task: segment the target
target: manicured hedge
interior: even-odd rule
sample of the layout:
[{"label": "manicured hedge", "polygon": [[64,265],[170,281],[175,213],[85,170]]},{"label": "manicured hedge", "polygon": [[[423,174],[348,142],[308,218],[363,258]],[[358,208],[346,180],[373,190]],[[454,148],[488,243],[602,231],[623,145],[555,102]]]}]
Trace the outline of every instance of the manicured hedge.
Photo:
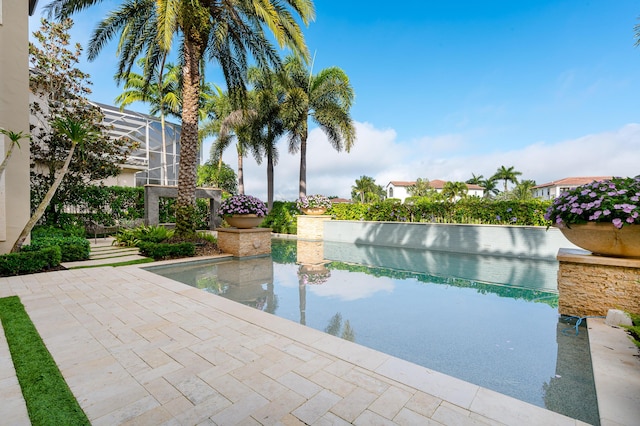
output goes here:
[{"label": "manicured hedge", "polygon": [[89,258],[90,254],[90,243],[86,238],[70,236],[72,237],[49,237],[39,238],[32,240],[31,244],[21,248],[21,251],[26,252],[41,250],[41,249],[53,246],[57,246],[61,249],[62,257],[62,261],[67,262],[72,261],[85,260]]},{"label": "manicured hedge", "polygon": [[138,245],[141,255],[151,257],[156,260],[167,259],[177,257],[190,257],[195,255],[195,244],[190,242],[178,243],[163,243],[141,242]]},{"label": "manicured hedge", "polygon": [[11,253],[0,256],[0,276],[7,276],[33,273],[45,271],[53,267],[59,266],[62,258],[61,254],[61,250],[59,246],[54,245],[34,251],[23,251],[16,253]]},{"label": "manicured hedge", "polygon": [[328,212],[337,220],[395,221],[404,222],[455,223],[464,224],[486,224],[509,225],[546,226],[550,223],[544,219],[544,213],[551,202],[539,200],[521,201],[496,201],[471,197],[457,202],[435,202],[424,199],[415,199],[411,202],[403,204],[392,200],[369,204],[336,204]]}]

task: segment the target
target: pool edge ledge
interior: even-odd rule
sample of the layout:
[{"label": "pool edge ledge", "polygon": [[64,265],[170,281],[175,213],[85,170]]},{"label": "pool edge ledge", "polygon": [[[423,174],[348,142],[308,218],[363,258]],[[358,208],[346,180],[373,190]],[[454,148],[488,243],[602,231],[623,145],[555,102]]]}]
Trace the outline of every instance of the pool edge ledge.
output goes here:
[{"label": "pool edge ledge", "polygon": [[637,346],[635,346],[624,329],[606,325],[603,318],[588,318],[587,323],[592,366],[601,425],[635,425],[640,417],[640,359]]}]

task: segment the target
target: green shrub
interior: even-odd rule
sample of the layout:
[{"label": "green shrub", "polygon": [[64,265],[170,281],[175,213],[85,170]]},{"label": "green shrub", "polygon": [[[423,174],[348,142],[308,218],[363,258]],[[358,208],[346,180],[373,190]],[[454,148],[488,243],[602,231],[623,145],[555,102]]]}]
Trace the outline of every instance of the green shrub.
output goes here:
[{"label": "green shrub", "polygon": [[158,225],[144,226],[145,225],[130,229],[121,229],[115,236],[114,244],[116,245],[130,247],[139,246],[139,243],[144,242],[160,243],[173,237],[175,231],[164,227],[165,226]]},{"label": "green shrub", "polygon": [[332,206],[328,211],[331,216],[337,220],[365,220],[369,208],[369,204],[361,204],[337,203]]},{"label": "green shrub", "polygon": [[62,258],[60,247],[55,245],[33,251],[22,251],[18,253],[11,253],[0,256],[0,276],[7,276],[40,272],[47,270],[53,267],[59,266]]},{"label": "green shrub", "polygon": [[630,314],[632,321],[633,325],[625,327],[627,329],[631,336],[634,344],[640,348],[640,314]]},{"label": "green shrub", "polygon": [[32,240],[31,244],[21,248],[21,251],[32,252],[53,246],[57,246],[61,249],[62,261],[67,262],[72,261],[85,260],[89,258],[90,254],[90,244],[88,240],[82,237],[72,236],[66,237],[58,236],[56,237],[43,237]]},{"label": "green shrub", "polygon": [[280,201],[274,201],[272,209],[269,212],[262,223],[260,227],[271,228],[274,233],[289,234],[297,234],[297,217],[300,213],[299,209],[296,206],[296,202]]},{"label": "green shrub", "polygon": [[47,237],[85,237],[85,230],[84,226],[72,225],[66,225],[61,227],[47,226],[38,226],[34,227],[31,233],[31,239],[34,240]]},{"label": "green shrub", "polygon": [[172,258],[185,257],[190,257],[195,255],[195,244],[190,242],[178,243],[173,244],[167,243],[140,242],[138,245],[140,252],[143,256],[151,257],[156,260],[160,260]]}]

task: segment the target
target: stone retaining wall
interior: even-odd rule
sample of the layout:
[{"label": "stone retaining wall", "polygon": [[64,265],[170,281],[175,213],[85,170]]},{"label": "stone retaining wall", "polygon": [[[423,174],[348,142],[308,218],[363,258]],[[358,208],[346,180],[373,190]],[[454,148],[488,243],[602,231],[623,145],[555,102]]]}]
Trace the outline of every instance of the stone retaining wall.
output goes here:
[{"label": "stone retaining wall", "polygon": [[633,313],[640,313],[640,259],[628,259],[594,256],[585,251],[562,249],[558,255],[559,264],[558,277],[559,303],[559,312],[564,315],[587,316],[606,316],[608,309],[618,309]]}]

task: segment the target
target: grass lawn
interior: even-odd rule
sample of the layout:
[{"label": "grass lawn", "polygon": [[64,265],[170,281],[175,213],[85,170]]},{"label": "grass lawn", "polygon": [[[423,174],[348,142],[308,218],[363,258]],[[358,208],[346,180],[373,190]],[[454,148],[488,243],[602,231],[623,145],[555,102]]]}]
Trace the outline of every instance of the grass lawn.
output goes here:
[{"label": "grass lawn", "polygon": [[26,404],[31,423],[35,425],[90,425],[88,419],[73,395],[54,361],[17,296],[0,298],[0,316],[13,362]]}]

